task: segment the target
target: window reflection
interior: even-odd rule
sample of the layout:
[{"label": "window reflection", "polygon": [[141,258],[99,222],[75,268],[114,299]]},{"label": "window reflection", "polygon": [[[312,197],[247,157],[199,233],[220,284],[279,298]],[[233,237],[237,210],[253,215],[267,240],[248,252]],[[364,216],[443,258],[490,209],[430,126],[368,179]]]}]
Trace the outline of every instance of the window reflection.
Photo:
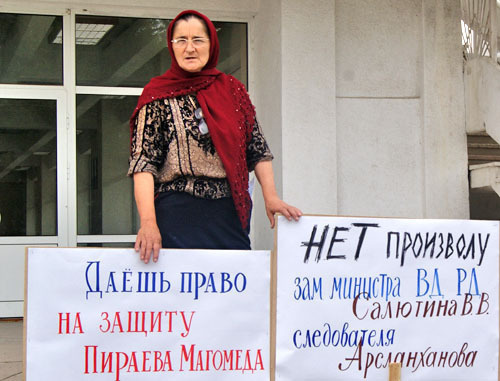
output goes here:
[{"label": "window reflection", "polygon": [[131,179],[127,177],[130,135],[129,126],[129,118],[137,102],[137,96],[113,96],[79,95],[77,99],[77,150],[78,234],[136,234],[136,214],[133,199],[133,185]]},{"label": "window reflection", "polygon": [[[129,145],[130,138],[128,120],[137,102],[137,97],[119,96],[77,95],[77,147],[78,235],[121,234],[136,234],[139,223],[133,195],[133,184],[131,179],[126,177],[128,167]],[[76,57],[78,85],[116,87],[143,87],[152,77],[162,74],[170,67],[170,57],[166,44],[166,31],[170,20],[114,17],[77,16]],[[247,85],[247,28],[245,23],[216,22],[220,43],[219,70],[233,75]],[[85,33],[89,30],[100,30],[99,34]]]},{"label": "window reflection", "polygon": [[21,14],[0,13],[0,83],[11,84],[38,84],[61,85],[63,76],[62,65],[62,44],[55,41],[56,36],[62,29],[62,16],[25,15]]},{"label": "window reflection", "polygon": [[217,68],[224,73],[231,74],[243,83],[248,88],[247,77],[247,24],[243,23],[213,22],[218,32],[220,47],[220,54]]},{"label": "window reflection", "polygon": [[0,236],[24,236],[57,235],[57,188],[56,175],[57,171],[56,134],[56,101],[48,100],[0,99],[0,112],[2,119],[0,130]]},{"label": "window reflection", "polygon": [[[143,87],[153,77],[162,74],[170,67],[171,61],[166,42],[166,31],[171,20],[138,18],[76,16],[76,48],[77,84],[86,86],[133,87]],[[235,76],[246,85],[247,81],[247,35],[246,24],[240,23],[216,22],[215,25],[218,31],[220,45],[219,70]],[[85,32],[88,30],[100,30],[100,32]]]}]

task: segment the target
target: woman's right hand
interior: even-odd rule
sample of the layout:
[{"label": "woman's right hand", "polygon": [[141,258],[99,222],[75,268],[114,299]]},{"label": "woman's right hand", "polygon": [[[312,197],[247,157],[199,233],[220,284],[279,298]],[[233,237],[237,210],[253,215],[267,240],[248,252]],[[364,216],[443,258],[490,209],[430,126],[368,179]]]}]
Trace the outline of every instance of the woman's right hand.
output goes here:
[{"label": "woman's right hand", "polygon": [[153,262],[158,262],[159,252],[162,246],[162,242],[161,235],[156,222],[147,222],[145,223],[141,223],[141,227],[138,232],[135,244],[135,250],[140,253],[140,258],[143,262],[147,264],[152,257]]},{"label": "woman's right hand", "polygon": [[159,255],[159,251],[162,246],[162,241],[160,232],[156,220],[154,201],[154,183],[153,174],[146,172],[134,173],[134,193],[138,211],[140,216],[141,226],[137,234],[135,246],[135,250],[140,253],[140,258],[144,263],[148,263],[151,257],[153,257],[153,262],[157,262]]}]

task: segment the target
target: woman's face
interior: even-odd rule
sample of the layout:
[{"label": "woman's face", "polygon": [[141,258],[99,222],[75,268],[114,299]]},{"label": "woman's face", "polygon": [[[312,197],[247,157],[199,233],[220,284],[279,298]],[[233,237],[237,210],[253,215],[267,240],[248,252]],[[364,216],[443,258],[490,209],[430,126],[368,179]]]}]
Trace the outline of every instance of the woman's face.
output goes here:
[{"label": "woman's face", "polygon": [[172,42],[173,49],[176,61],[181,68],[188,72],[200,72],[209,60],[210,44],[204,23],[197,18],[193,17],[186,20],[180,20],[175,23],[172,40],[182,40],[178,43]]}]

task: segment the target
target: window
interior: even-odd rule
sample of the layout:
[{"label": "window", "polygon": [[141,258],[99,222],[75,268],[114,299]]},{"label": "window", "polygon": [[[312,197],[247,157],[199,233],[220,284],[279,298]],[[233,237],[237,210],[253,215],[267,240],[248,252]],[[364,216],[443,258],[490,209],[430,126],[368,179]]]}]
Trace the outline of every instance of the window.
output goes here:
[{"label": "window", "polygon": [[[128,168],[129,144],[130,140],[129,119],[142,88],[152,77],[162,74],[170,67],[171,61],[166,42],[166,36],[169,20],[140,18],[85,16],[76,15],[76,80],[77,86],[76,115],[78,231],[78,235],[134,235],[140,226],[133,196],[133,182],[125,176]],[[244,23],[216,22],[220,44],[219,69],[235,76],[246,84],[247,80],[247,29]]]},{"label": "window", "polygon": [[50,16],[0,13],[0,83],[9,84],[17,84],[62,85],[63,72],[62,67],[63,50],[61,45],[53,42],[56,32],[62,28],[62,16]]}]

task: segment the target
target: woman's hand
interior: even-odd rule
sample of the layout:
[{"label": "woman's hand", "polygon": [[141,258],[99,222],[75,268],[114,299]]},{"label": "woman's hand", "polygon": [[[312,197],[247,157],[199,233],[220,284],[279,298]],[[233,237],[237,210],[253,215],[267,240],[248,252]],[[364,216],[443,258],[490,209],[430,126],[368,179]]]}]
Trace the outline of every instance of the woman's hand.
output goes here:
[{"label": "woman's hand", "polygon": [[266,213],[270,222],[272,229],[275,225],[275,213],[279,213],[281,214],[290,221],[292,220],[298,221],[302,214],[301,210],[282,201],[279,197],[276,196],[269,199],[265,200]]},{"label": "woman's hand", "polygon": [[261,186],[267,215],[269,219],[272,229],[275,225],[275,213],[280,213],[286,217],[290,222],[293,218],[297,222],[302,215],[302,212],[297,208],[286,203],[279,198],[277,194],[274,182],[274,176],[271,161],[261,161],[255,165],[255,174]]},{"label": "woman's hand", "polygon": [[141,225],[141,227],[138,232],[134,248],[140,254],[140,258],[144,263],[148,263],[152,255],[153,262],[157,262],[159,255],[159,250],[161,249],[162,245],[161,235],[157,225],[155,222],[151,221],[152,222],[147,222]]},{"label": "woman's hand", "polygon": [[159,251],[162,245],[161,235],[156,222],[156,217],[154,203],[154,183],[153,174],[146,172],[134,173],[134,190],[135,198],[141,222],[141,226],[137,234],[136,242],[134,247],[137,252],[140,252],[140,258],[144,263],[148,263],[152,254],[153,262],[157,262],[159,255]]}]

